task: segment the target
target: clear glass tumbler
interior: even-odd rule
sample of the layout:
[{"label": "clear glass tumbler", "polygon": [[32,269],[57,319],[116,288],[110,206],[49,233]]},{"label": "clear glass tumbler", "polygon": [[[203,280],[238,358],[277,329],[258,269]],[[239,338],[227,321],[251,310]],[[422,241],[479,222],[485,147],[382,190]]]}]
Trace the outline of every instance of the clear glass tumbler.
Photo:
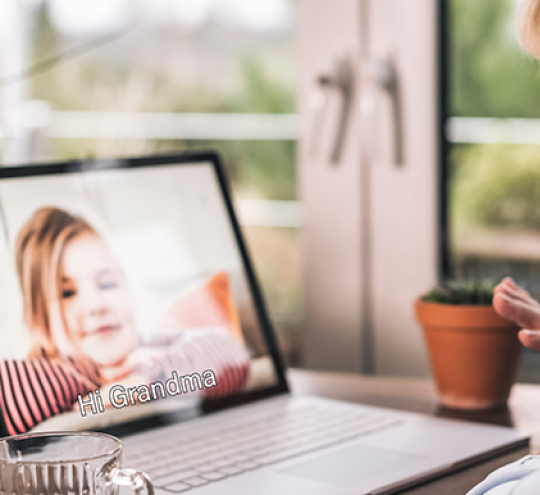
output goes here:
[{"label": "clear glass tumbler", "polygon": [[154,489],[150,480],[145,473],[131,469],[121,467],[122,445],[120,440],[110,435],[88,432],[63,432],[59,433],[27,434],[0,439],[0,495],[116,495],[121,487],[128,487],[138,494],[145,489],[149,495],[154,495]]}]

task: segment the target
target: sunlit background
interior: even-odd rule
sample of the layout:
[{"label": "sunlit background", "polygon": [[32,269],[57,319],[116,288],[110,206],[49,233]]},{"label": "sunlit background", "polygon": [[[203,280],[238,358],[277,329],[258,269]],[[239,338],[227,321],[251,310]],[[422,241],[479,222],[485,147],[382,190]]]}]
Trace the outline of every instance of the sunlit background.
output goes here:
[{"label": "sunlit background", "polygon": [[[0,4],[2,121],[0,145],[4,164],[92,157],[130,156],[190,149],[216,148],[222,152],[232,183],[237,205],[279,335],[290,362],[297,365],[302,343],[302,299],[299,238],[302,217],[297,195],[295,159],[298,124],[295,111],[296,71],[295,39],[297,8],[295,0],[96,0],[84,3],[67,0],[6,0]],[[446,128],[450,149],[449,211],[450,229],[450,268],[455,276],[500,278],[510,274],[540,297],[540,119],[540,72],[538,63],[524,56],[517,43],[513,23],[516,0],[492,0],[485,2],[449,0],[449,99],[451,116]],[[532,379],[524,370],[522,379]]]}]

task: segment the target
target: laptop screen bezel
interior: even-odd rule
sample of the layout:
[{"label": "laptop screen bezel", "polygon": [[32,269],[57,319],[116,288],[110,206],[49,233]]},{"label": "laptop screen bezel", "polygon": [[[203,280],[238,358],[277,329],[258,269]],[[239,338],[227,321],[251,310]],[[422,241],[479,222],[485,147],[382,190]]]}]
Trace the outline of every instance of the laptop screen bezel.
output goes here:
[{"label": "laptop screen bezel", "polygon": [[[211,150],[206,151],[186,152],[170,154],[136,157],[105,159],[79,160],[18,166],[0,167],[0,179],[19,178],[89,172],[93,170],[116,170],[124,168],[137,168],[157,166],[191,165],[199,163],[212,164],[226,208],[228,217],[239,251],[260,327],[270,356],[272,360],[277,380],[276,384],[249,392],[236,394],[220,399],[204,399],[201,405],[202,414],[212,412],[289,392],[289,387],[286,379],[284,362],[275,337],[275,331],[269,316],[261,289],[233,205],[229,183],[225,169],[218,152]],[[165,415],[157,414],[137,421],[111,426],[102,431],[123,435],[171,422],[170,418],[165,420]],[[0,414],[0,425],[4,422]],[[6,433],[0,431],[0,435]]]}]

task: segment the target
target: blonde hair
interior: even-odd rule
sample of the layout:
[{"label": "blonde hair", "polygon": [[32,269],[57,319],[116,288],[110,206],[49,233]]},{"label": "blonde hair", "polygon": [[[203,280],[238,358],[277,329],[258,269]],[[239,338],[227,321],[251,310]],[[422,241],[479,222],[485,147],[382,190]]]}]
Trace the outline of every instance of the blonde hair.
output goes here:
[{"label": "blonde hair", "polygon": [[516,17],[516,28],[519,41],[522,47],[537,59],[540,59],[540,0],[522,0],[517,8]]},{"label": "blonde hair", "polygon": [[61,279],[60,266],[62,254],[67,243],[81,233],[98,234],[84,219],[57,208],[47,207],[36,211],[19,232],[15,247],[17,272],[23,297],[23,305],[24,319],[31,332],[32,341],[29,357],[58,357],[58,350],[53,340],[51,330],[53,324],[63,323],[63,319],[60,315],[59,301],[61,300]]}]

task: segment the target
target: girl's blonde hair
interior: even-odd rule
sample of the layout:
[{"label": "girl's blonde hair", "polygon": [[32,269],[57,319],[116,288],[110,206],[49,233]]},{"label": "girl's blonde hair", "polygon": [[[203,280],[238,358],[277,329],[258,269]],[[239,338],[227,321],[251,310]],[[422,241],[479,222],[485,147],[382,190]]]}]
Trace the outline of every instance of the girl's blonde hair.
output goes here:
[{"label": "girl's blonde hair", "polygon": [[60,308],[61,294],[61,258],[66,244],[73,238],[82,233],[98,234],[83,218],[71,214],[59,208],[47,207],[36,211],[19,232],[15,247],[17,272],[23,297],[23,305],[24,319],[31,332],[31,348],[28,357],[44,357],[53,358],[58,357],[58,350],[53,340],[51,330],[53,324],[63,324]]},{"label": "girl's blonde hair", "polygon": [[518,34],[518,38],[522,47],[537,59],[540,59],[540,0],[522,0],[519,5],[516,14],[516,29]]}]

